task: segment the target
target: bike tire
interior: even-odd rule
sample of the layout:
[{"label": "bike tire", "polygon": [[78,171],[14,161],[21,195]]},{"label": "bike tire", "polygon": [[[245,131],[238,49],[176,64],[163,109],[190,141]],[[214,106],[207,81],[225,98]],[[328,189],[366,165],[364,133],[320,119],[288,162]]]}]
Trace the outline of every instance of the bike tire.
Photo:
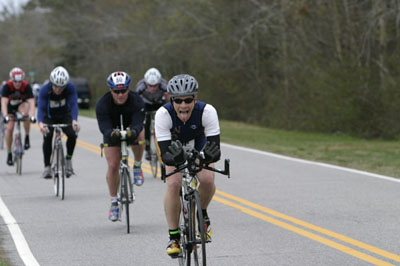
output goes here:
[{"label": "bike tire", "polygon": [[158,157],[155,140],[155,135],[154,128],[151,129],[150,144],[150,166],[152,174],[154,178],[157,178],[158,170]]},{"label": "bike tire", "polygon": [[122,186],[123,195],[121,195],[122,201],[123,206],[124,205],[125,211],[127,230],[128,235],[130,232],[130,223],[129,206],[130,202],[129,201],[129,190],[128,186],[130,185],[129,182],[129,173],[127,169],[124,169],[123,174],[121,180],[122,184],[123,188]]},{"label": "bike tire", "polygon": [[0,150],[3,150],[4,149],[5,135],[5,127],[3,122],[1,120],[0,122]]},{"label": "bike tire", "polygon": [[[54,150],[55,149],[56,149],[54,146],[53,153],[53,155],[55,151],[55,157],[56,157],[53,165],[51,166],[53,178],[53,183],[55,196],[58,197],[59,195],[59,179],[60,181],[59,174],[59,153]],[[54,159],[53,156],[52,159]]]},{"label": "bike tire", "polygon": [[65,169],[65,161],[63,149],[61,146],[58,150],[58,157],[60,170],[59,173],[59,195],[61,200],[64,200],[65,192],[65,174],[66,176]]},{"label": "bike tire", "polygon": [[[194,265],[197,266],[201,265],[206,266],[206,242],[207,242],[205,229],[205,225],[204,218],[202,212],[202,207],[200,201],[200,196],[198,191],[194,191],[193,207],[191,216],[195,218],[191,222],[193,235],[196,244],[193,247],[193,253]],[[197,213],[197,218],[196,216]]]},{"label": "bike tire", "polygon": [[20,135],[17,135],[15,139],[15,155],[14,159],[16,167],[16,173],[19,175],[23,174],[22,173],[22,156],[23,152],[22,148],[22,144],[21,140]]},{"label": "bike tire", "polygon": [[[181,253],[178,257],[179,265],[181,266],[190,265],[191,244],[190,246],[189,242],[189,236],[188,232],[189,224],[189,219],[185,217],[185,212],[184,208],[182,194],[180,198],[181,200],[181,206],[180,225],[181,237],[180,239],[181,243],[180,245]],[[185,211],[188,212],[188,210]]]}]

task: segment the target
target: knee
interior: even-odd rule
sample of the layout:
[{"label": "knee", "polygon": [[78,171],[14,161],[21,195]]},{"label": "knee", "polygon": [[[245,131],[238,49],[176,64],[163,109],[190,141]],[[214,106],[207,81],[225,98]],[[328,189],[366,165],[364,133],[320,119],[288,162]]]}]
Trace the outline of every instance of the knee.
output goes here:
[{"label": "knee", "polygon": [[208,173],[203,176],[202,177],[200,181],[202,187],[209,188],[213,188],[214,186],[214,175],[212,173]]},{"label": "knee", "polygon": [[168,189],[171,193],[178,194],[179,194],[179,193],[181,189],[181,184],[179,179],[175,178],[176,179],[171,179],[168,183]]},{"label": "knee", "polygon": [[108,163],[109,169],[110,172],[114,173],[118,173],[119,169],[119,161],[117,162],[113,161]]}]

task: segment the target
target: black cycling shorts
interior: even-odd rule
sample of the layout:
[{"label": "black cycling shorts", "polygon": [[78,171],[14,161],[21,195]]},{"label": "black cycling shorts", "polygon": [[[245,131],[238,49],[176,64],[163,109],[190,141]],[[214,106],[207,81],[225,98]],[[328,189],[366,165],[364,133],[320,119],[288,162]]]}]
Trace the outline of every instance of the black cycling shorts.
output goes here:
[{"label": "black cycling shorts", "polygon": [[[109,147],[120,146],[121,144],[122,143],[118,140],[119,141],[112,141],[114,140],[110,137],[108,136],[104,136],[103,134],[103,141],[104,147]],[[136,138],[135,141],[132,142],[128,141],[128,145],[138,145],[138,142]]]}]

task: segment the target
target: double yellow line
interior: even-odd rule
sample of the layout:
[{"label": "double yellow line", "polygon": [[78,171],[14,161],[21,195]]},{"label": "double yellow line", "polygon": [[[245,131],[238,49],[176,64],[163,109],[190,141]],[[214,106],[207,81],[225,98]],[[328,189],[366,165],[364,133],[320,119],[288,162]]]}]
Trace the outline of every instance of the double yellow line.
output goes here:
[{"label": "double yellow line", "polygon": [[[354,239],[317,226],[273,210],[221,191],[217,190],[213,198],[216,201],[236,209],[242,212],[280,227],[298,234],[328,246],[355,257],[375,265],[384,266],[395,265],[367,254],[345,245],[348,244],[358,248],[396,262],[400,262],[400,256],[375,247]],[[100,155],[101,151],[100,147],[77,139],[77,145],[87,150],[91,151]],[[143,171],[151,175],[150,166],[147,164],[143,163]],[[344,244],[336,242],[337,240],[343,242]],[[132,159],[129,160],[132,164]]]}]

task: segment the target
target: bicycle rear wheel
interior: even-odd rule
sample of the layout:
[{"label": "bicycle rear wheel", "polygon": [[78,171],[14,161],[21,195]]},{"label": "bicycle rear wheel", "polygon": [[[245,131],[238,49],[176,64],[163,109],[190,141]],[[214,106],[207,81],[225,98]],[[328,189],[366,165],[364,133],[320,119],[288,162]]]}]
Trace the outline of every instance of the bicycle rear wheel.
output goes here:
[{"label": "bicycle rear wheel", "polygon": [[193,239],[195,240],[195,244],[193,246],[193,253],[194,265],[197,266],[201,265],[206,266],[206,240],[207,242],[206,236],[204,218],[202,212],[202,208],[201,206],[199,192],[194,190],[194,199],[192,203],[192,211],[191,211],[193,219],[191,220]]}]

